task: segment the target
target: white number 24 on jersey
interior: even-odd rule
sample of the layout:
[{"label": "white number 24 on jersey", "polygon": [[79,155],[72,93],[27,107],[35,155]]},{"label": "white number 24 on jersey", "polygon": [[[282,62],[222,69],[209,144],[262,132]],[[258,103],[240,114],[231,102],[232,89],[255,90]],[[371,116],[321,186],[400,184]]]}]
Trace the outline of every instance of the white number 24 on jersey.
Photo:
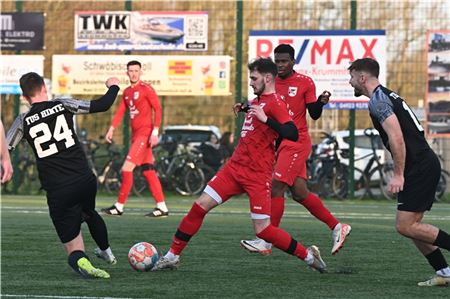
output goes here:
[{"label": "white number 24 on jersey", "polygon": [[[30,136],[34,139],[34,146],[36,150],[37,154],[39,158],[43,158],[58,153],[58,149],[55,143],[50,144],[47,149],[42,149],[42,144],[51,140],[52,136],[56,141],[60,141],[65,140],[65,147],[68,148],[74,145],[75,141],[72,136],[73,134],[68,125],[64,115],[60,114],[62,115],[57,116],[54,130],[53,135],[47,123],[40,123],[30,128],[29,132]],[[39,136],[37,135],[41,132],[43,133]]]}]

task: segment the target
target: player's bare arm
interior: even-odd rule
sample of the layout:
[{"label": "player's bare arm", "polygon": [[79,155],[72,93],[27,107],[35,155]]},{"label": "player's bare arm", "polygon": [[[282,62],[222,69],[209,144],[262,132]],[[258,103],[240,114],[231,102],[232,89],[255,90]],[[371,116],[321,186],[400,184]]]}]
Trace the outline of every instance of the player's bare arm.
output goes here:
[{"label": "player's bare arm", "polygon": [[394,175],[389,184],[389,191],[393,193],[397,193],[403,190],[404,178],[404,172],[406,153],[406,149],[403,136],[400,125],[398,119],[395,114],[388,116],[382,124],[383,129],[385,130],[388,136],[389,141],[389,145],[392,155],[394,162]]}]

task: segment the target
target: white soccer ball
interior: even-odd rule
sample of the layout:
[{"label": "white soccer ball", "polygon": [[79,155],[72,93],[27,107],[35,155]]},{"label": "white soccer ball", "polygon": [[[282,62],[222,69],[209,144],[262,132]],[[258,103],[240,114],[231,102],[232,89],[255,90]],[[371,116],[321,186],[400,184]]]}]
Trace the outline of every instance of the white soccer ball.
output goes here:
[{"label": "white soccer ball", "polygon": [[128,254],[128,259],[131,267],[137,271],[150,271],[153,267],[157,261],[159,257],[158,253],[156,249],[152,244],[145,242],[139,242],[131,247]]}]

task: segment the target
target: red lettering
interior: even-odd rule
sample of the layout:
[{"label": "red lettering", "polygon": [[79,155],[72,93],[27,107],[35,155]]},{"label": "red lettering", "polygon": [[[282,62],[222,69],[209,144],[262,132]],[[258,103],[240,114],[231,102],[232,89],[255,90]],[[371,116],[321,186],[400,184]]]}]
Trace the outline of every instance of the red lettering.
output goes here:
[{"label": "red lettering", "polygon": [[256,40],[256,57],[268,57],[271,55],[273,47],[271,41],[267,39]]},{"label": "red lettering", "polygon": [[311,64],[316,64],[316,53],[317,51],[319,55],[325,54],[323,53],[326,52],[326,62],[327,64],[331,64],[331,40],[329,39],[327,39],[322,46],[317,43],[319,42],[315,41],[314,44],[311,49]]},{"label": "red lettering", "polygon": [[366,41],[364,39],[360,39],[360,41],[362,45],[364,48],[365,52],[362,58],[371,58],[375,59],[374,54],[373,56],[372,50],[377,42],[379,40],[377,39],[373,39],[370,44],[371,45],[367,45]]},{"label": "red lettering", "polygon": [[354,61],[354,56],[352,52],[350,43],[348,39],[344,39],[342,44],[337,58],[336,63],[337,64],[339,65],[343,59],[349,59],[349,61]]},{"label": "red lettering", "polygon": [[292,45],[293,43],[293,39],[279,39],[278,43],[281,44],[287,44]]}]

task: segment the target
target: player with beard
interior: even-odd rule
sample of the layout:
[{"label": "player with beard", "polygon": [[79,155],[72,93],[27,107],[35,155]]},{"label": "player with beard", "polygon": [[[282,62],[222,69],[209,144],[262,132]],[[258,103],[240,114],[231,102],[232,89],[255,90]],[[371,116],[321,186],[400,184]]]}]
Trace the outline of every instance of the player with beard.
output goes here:
[{"label": "player with beard", "polygon": [[[324,205],[319,197],[307,189],[307,175],[306,162],[311,152],[312,144],[308,129],[306,117],[306,111],[308,111],[312,119],[317,120],[321,115],[324,105],[328,103],[330,93],[325,91],[316,100],[316,89],[313,80],[309,77],[295,72],[293,68],[295,64],[294,48],[286,44],[281,44],[276,47],[274,51],[277,68],[277,77],[275,83],[276,92],[281,96],[286,103],[290,114],[298,130],[298,141],[283,140],[277,151],[277,159],[274,171],[272,186],[271,217],[271,224],[278,227],[284,212],[285,201],[284,196],[286,189],[290,189],[293,200],[301,204],[315,217],[327,225],[332,232],[332,246],[331,253],[336,254],[343,245],[351,230],[351,226],[339,222]],[[252,240],[241,240],[241,246],[250,252],[266,255],[272,253],[272,245],[259,238]]]},{"label": "player with beard", "polygon": [[221,170],[210,180],[202,195],[195,201],[190,210],[180,223],[173,239],[170,249],[156,264],[152,270],[175,269],[179,266],[180,255],[190,240],[199,230],[207,213],[214,208],[228,200],[233,196],[245,193],[249,196],[252,221],[256,235],[289,254],[293,255],[304,261],[311,267],[321,272],[326,271],[326,266],[320,255],[319,249],[315,246],[307,248],[295,240],[285,231],[275,226],[270,223],[270,199],[272,171],[275,155],[274,141],[279,137],[295,141],[298,137],[298,132],[288,113],[286,106],[275,91],[275,79],[277,72],[276,64],[269,58],[260,58],[247,65],[250,72],[250,84],[256,96],[250,103],[243,125],[239,142],[231,157]]}]

